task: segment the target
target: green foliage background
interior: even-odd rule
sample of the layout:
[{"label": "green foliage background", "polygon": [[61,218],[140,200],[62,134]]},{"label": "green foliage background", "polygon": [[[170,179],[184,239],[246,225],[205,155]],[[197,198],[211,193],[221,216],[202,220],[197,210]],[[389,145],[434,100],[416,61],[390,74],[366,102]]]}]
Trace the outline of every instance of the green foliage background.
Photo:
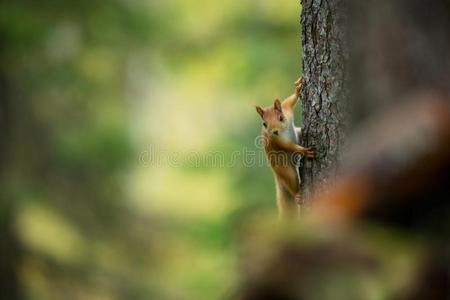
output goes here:
[{"label": "green foliage background", "polygon": [[[257,103],[267,105],[277,96],[283,97],[289,94],[300,70],[299,1],[253,0],[234,1],[188,0],[43,1],[17,0],[0,3],[0,23],[1,79],[6,88],[4,125],[4,153],[0,217],[8,222],[18,243],[16,268],[21,292],[26,299],[215,299],[227,295],[239,278],[236,262],[240,231],[246,223],[261,212],[276,213],[273,183],[269,168],[262,164],[248,166],[239,156],[233,165],[203,164],[197,165],[185,160],[189,153],[204,157],[213,152],[223,153],[224,163],[230,162],[234,153],[246,150],[262,154],[253,141],[259,132],[260,121],[252,106]],[[166,159],[157,165],[149,156],[155,154]],[[165,160],[179,156],[181,164],[173,165]]]}]

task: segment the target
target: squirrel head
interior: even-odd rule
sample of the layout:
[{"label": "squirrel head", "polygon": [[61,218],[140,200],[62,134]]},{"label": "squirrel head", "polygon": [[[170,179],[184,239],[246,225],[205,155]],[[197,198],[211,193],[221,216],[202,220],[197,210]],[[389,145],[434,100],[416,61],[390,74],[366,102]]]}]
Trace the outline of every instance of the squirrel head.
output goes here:
[{"label": "squirrel head", "polygon": [[269,133],[273,135],[279,135],[281,131],[285,129],[288,125],[287,120],[283,112],[282,106],[280,100],[276,98],[272,106],[264,108],[257,106],[255,107],[257,112],[261,117],[263,121],[263,128]]}]

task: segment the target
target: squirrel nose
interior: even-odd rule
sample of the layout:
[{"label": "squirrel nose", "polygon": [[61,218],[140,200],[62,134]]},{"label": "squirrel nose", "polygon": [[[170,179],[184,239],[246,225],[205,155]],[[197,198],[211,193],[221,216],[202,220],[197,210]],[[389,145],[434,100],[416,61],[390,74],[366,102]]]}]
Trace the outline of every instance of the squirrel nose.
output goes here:
[{"label": "squirrel nose", "polygon": [[279,134],[278,130],[276,130],[272,132],[274,133],[272,134],[278,135]]}]

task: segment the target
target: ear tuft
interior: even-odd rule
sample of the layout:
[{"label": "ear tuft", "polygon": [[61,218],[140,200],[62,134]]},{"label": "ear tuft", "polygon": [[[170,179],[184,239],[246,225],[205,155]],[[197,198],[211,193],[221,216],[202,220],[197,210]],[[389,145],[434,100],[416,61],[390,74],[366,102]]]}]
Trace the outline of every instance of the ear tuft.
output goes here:
[{"label": "ear tuft", "polygon": [[277,111],[282,112],[282,108],[281,103],[279,98],[276,98],[274,102],[274,109],[279,110]]},{"label": "ear tuft", "polygon": [[264,115],[264,108],[263,110],[260,106],[256,105],[255,108],[257,112],[261,117],[262,119]]}]

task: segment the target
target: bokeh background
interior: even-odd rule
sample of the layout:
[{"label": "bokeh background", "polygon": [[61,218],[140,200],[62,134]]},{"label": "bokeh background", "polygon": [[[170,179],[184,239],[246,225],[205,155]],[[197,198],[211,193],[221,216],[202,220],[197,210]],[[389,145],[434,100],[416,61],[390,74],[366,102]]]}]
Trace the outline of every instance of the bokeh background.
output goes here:
[{"label": "bokeh background", "polygon": [[[260,121],[252,106],[257,103],[267,105],[277,96],[284,97],[292,92],[293,82],[299,76],[301,59],[299,18],[300,8],[298,1],[259,0],[226,1],[210,0],[115,0],[43,1],[18,0],[0,2],[0,76],[2,113],[1,118],[1,187],[0,218],[2,291],[7,299],[217,299],[227,295],[239,279],[236,264],[239,240],[237,236],[248,221],[263,212],[276,216],[275,195],[270,169],[260,164],[248,165],[238,158],[233,165],[195,164],[185,158],[194,153],[199,157],[219,152],[227,163],[236,151],[261,151],[253,143],[260,130]],[[151,153],[164,157],[160,164],[153,164]],[[179,161],[175,164],[166,161],[171,155]]]}]

